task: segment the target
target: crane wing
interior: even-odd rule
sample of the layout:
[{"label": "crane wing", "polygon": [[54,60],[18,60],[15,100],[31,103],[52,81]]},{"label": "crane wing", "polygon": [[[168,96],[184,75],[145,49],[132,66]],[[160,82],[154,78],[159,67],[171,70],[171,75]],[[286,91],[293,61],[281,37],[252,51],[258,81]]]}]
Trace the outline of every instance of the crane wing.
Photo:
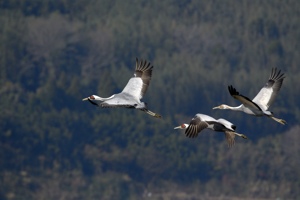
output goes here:
[{"label": "crane wing", "polygon": [[95,102],[89,99],[87,99],[90,103],[94,105],[98,106],[100,105]]},{"label": "crane wing", "polygon": [[254,102],[247,97],[242,95],[231,85],[229,86],[228,87],[228,88],[230,95],[234,98],[238,100],[246,107],[254,108],[255,110],[255,108],[259,110],[261,110],[261,108]]},{"label": "crane wing", "polygon": [[103,102],[105,103],[102,103],[99,105],[103,108],[114,108],[118,107],[129,108],[134,108],[134,106],[126,104],[110,104]]},{"label": "crane wing", "polygon": [[208,123],[204,121],[201,121],[201,118],[195,116],[191,121],[188,127],[185,132],[185,135],[190,138],[194,138],[197,137],[199,132],[200,132],[204,129],[208,127]]},{"label": "crane wing", "polygon": [[229,131],[224,131],[225,136],[228,146],[229,147],[230,147],[234,146],[235,142],[234,137],[235,139],[235,133],[232,131],[227,130]]},{"label": "crane wing", "polygon": [[265,85],[255,97],[254,96],[253,102],[255,102],[265,107],[263,108],[266,110],[267,110],[273,102],[282,85],[284,78],[284,73],[281,73],[281,70],[278,70],[277,72],[277,68],[272,68],[272,70],[269,79]]},{"label": "crane wing", "polygon": [[235,131],[236,127],[236,126],[227,120],[223,119],[224,118],[220,118],[216,121],[220,123],[228,129],[234,131]]},{"label": "crane wing", "polygon": [[150,65],[150,62],[145,61],[141,60],[140,63],[136,57],[136,66],[135,70],[134,77],[131,78],[125,87],[122,92],[127,93],[139,99],[141,99],[146,92],[151,80],[153,66]]},{"label": "crane wing", "polygon": [[130,108],[134,108],[134,106],[136,103],[136,102],[132,97],[130,94],[124,93],[120,93],[112,96],[112,98],[110,98],[101,103],[100,106],[103,108],[123,107]]}]

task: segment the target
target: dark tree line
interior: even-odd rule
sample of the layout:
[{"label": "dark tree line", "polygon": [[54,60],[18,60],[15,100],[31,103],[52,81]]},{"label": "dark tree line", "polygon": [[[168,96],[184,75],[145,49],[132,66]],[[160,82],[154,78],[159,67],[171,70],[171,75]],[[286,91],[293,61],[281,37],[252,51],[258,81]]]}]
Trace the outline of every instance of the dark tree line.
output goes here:
[{"label": "dark tree line", "polygon": [[[298,1],[218,1],[120,1],[68,0],[58,1],[4,1],[0,2],[0,130],[0,199],[139,199],[149,197],[156,199],[200,199],[245,198],[254,199],[295,198],[299,196],[299,153],[298,139],[300,114],[298,98],[299,92],[299,46],[300,36]],[[80,100],[94,93],[104,97],[121,91],[133,73],[136,57],[149,60],[154,66],[153,77],[149,88],[143,100],[155,111],[163,115],[163,120],[154,119],[137,110],[115,109],[100,109]],[[287,74],[275,103],[270,108],[278,117],[286,120],[289,125],[283,126],[265,117],[257,118],[241,113],[226,111],[213,111],[212,107],[222,103],[239,105],[228,93],[227,86],[232,84],[242,93],[252,98],[266,82],[272,67],[277,67]],[[217,118],[224,117],[237,125],[237,130],[249,137],[248,141],[238,140],[232,149],[227,149],[223,134],[205,131],[194,140],[185,137],[183,132],[175,132],[172,128],[190,120],[197,113],[205,113]]]}]

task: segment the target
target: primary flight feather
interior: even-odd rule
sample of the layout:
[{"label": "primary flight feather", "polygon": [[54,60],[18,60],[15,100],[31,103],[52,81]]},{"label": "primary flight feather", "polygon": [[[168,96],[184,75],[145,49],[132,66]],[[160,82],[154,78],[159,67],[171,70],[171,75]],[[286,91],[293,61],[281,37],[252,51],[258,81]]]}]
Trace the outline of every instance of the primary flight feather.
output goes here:
[{"label": "primary flight feather", "polygon": [[107,98],[103,98],[96,95],[92,95],[88,97],[83,99],[83,101],[87,100],[94,105],[104,108],[122,107],[138,109],[147,113],[152,116],[158,118],[162,116],[149,110],[148,109],[146,103],[140,101],[143,97],[147,90],[152,76],[152,72],[153,66],[149,62],[141,60],[140,63],[136,57],[136,64],[134,76],[130,78],[127,84],[124,88],[122,92],[113,95]]},{"label": "primary flight feather", "polygon": [[210,116],[203,114],[196,114],[194,118],[191,120],[189,124],[183,124],[174,128],[175,129],[185,129],[185,135],[190,138],[194,138],[197,137],[200,132],[205,129],[210,129],[214,131],[220,132],[224,132],[227,143],[229,147],[231,147],[235,144],[235,140],[234,139],[236,135],[245,139],[248,139],[245,135],[235,132],[236,126],[230,122],[224,119],[220,118],[221,119],[216,119]]},{"label": "primary flight feather", "polygon": [[238,100],[242,103],[240,106],[234,107],[229,106],[225,104],[212,108],[215,109],[228,109],[236,111],[241,111],[251,115],[260,116],[267,116],[276,121],[284,125],[286,122],[285,120],[274,117],[272,112],[268,110],[270,106],[273,102],[279,91],[282,85],[284,78],[284,73],[281,73],[281,70],[277,70],[277,68],[273,68],[271,72],[270,76],[267,82],[264,86],[259,92],[252,100],[247,97],[242,95],[232,86],[228,86],[229,93],[230,93],[232,97]]}]

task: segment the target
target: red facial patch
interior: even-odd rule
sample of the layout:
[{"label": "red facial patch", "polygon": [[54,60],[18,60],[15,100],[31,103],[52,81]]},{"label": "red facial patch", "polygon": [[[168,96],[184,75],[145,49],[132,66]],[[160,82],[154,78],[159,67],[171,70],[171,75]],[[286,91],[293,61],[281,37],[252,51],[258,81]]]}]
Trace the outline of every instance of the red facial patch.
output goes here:
[{"label": "red facial patch", "polygon": [[185,128],[185,124],[182,124],[181,127],[184,128]]},{"label": "red facial patch", "polygon": [[95,99],[93,95],[92,96],[91,94],[90,99],[94,100]]}]

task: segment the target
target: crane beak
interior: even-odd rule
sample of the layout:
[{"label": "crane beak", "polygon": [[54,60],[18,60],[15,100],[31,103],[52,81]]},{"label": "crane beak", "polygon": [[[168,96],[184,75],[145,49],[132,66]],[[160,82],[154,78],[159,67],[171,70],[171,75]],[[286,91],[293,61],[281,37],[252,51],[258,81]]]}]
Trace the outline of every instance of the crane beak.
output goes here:
[{"label": "crane beak", "polygon": [[84,101],[88,100],[88,98],[84,98],[84,99],[81,100]]},{"label": "crane beak", "polygon": [[218,107],[214,107],[211,109],[220,109],[220,106],[216,106]]},{"label": "crane beak", "polygon": [[174,129],[181,129],[181,126],[176,126],[178,127],[174,127]]}]

